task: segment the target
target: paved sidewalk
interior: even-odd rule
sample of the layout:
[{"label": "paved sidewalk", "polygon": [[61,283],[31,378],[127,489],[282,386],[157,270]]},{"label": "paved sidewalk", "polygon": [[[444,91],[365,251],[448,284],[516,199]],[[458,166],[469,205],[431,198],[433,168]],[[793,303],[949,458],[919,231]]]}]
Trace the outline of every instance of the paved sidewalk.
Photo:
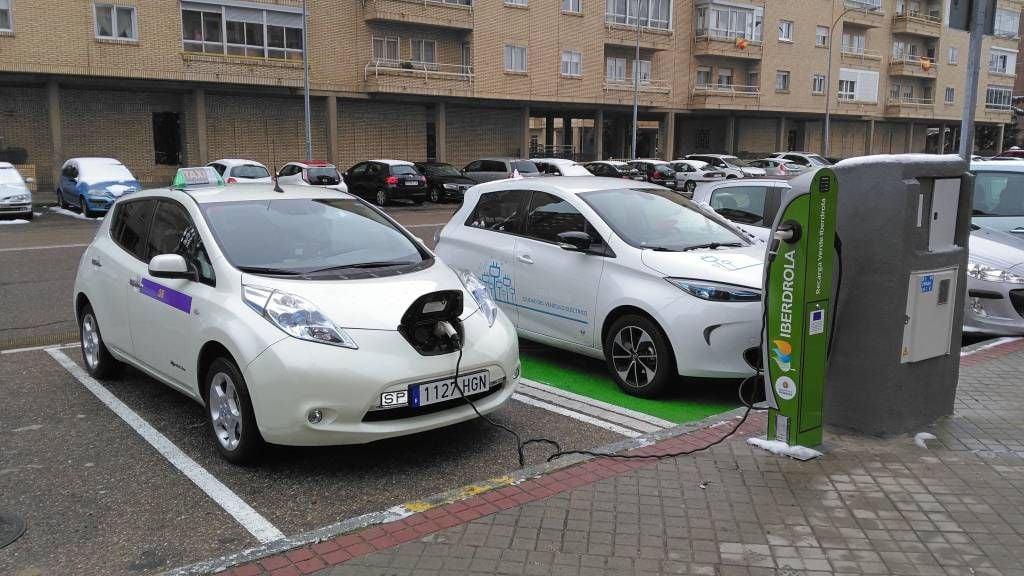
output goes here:
[{"label": "paved sidewalk", "polygon": [[[836,448],[820,459],[801,463],[750,447],[738,436],[704,453],[659,461],[594,460],[389,523],[299,549],[225,572],[238,575],[315,573],[325,575],[543,574],[548,576],[618,574],[798,575],[837,574],[978,575],[1024,575],[1024,339],[964,356],[955,414],[929,429],[937,438],[922,449],[909,436],[886,440],[831,434],[826,439]],[[666,452],[704,445],[734,426],[730,423],[658,442],[636,452]],[[750,419],[740,432],[751,436],[764,432],[764,417],[759,415]]]}]

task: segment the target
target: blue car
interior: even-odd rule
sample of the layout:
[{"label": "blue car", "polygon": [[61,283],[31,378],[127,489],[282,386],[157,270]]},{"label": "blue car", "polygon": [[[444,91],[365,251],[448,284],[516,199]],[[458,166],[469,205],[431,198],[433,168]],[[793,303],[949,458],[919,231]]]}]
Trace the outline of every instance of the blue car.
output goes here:
[{"label": "blue car", "polygon": [[120,161],[110,158],[74,158],[65,162],[62,168],[57,191],[57,203],[60,208],[74,207],[79,209],[83,215],[89,218],[99,217],[107,212],[117,198],[126,194],[141,190],[141,185],[135,177]]}]

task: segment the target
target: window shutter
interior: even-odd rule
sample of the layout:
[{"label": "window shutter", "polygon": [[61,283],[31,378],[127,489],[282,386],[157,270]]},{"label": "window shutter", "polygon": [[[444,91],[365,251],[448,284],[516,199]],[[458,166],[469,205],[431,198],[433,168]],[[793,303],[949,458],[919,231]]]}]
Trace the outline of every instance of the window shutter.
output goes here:
[{"label": "window shutter", "polygon": [[877,102],[879,72],[859,70],[858,75],[856,89],[856,100],[864,102]]}]

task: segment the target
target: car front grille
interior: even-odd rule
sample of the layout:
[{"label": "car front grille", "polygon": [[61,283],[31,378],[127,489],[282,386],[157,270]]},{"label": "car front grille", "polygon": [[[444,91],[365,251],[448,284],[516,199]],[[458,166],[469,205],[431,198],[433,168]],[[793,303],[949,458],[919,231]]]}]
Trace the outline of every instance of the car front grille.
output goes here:
[{"label": "car front grille", "polygon": [[33,205],[25,203],[27,204],[4,204],[0,205],[0,213],[5,213],[26,212],[31,210],[32,206]]},{"label": "car front grille", "polygon": [[1017,313],[1023,317],[1024,317],[1024,290],[1013,290],[1009,292],[1009,297],[1012,304]]}]

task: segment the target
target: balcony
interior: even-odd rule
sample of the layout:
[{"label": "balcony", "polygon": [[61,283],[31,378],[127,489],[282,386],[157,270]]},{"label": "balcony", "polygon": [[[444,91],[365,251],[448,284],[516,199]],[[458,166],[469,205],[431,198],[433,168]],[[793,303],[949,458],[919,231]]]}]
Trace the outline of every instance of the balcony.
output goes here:
[{"label": "balcony", "polygon": [[994,66],[990,65],[988,68],[988,71],[991,76],[1001,79],[1011,80],[1016,78],[1015,70],[1011,70],[1004,67]]},{"label": "balcony", "polygon": [[880,65],[882,58],[882,54],[877,51],[852,47],[844,45],[841,49],[841,60],[843,64],[856,66],[860,68],[873,69],[877,69]]},{"label": "balcony", "polygon": [[[605,36],[604,40],[606,44],[621,46],[632,47],[636,46],[636,19],[632,17],[627,18],[621,15],[605,13]],[[673,32],[669,25],[671,23],[650,19],[641,19],[640,32],[640,45],[642,49],[662,51],[671,49],[673,45]]]},{"label": "balcony", "polygon": [[721,31],[707,30],[695,36],[693,54],[699,56],[718,56],[736,58],[761,60],[763,51],[762,42],[757,40],[749,40],[725,33]]},{"label": "balcony", "polygon": [[471,66],[444,64],[399,60],[388,60],[376,59],[368,62],[364,67],[364,83],[367,91],[372,92],[402,94],[472,96],[474,75]]},{"label": "balcony", "polygon": [[933,98],[917,98],[902,96],[897,97],[890,97],[886,105],[886,116],[905,118],[925,118],[934,116],[934,108],[935,102]]},{"label": "balcony", "polygon": [[845,22],[867,27],[881,27],[885,22],[885,15],[882,9],[880,0],[846,0],[845,4],[846,8],[851,9],[843,18]]},{"label": "balcony", "polygon": [[692,91],[690,98],[691,106],[698,108],[715,109],[719,108],[732,109],[757,109],[759,106],[760,90],[759,86],[709,84],[697,84]]},{"label": "balcony", "polygon": [[895,34],[906,34],[932,38],[940,38],[942,31],[942,20],[940,12],[936,12],[928,13],[916,11],[906,11],[896,14],[893,18],[892,32]]},{"label": "balcony", "polygon": [[364,21],[393,22],[424,25],[453,29],[472,31],[474,22],[473,7],[470,0],[363,0]]},{"label": "balcony", "polygon": [[[638,96],[639,104],[645,106],[664,106],[670,104],[671,90],[671,82],[662,80],[641,80],[638,87]],[[634,83],[632,79],[606,78],[603,85],[605,103],[615,104],[632,104],[633,100]]]},{"label": "balcony", "polygon": [[889,63],[889,74],[893,76],[901,76],[936,79],[938,66],[933,58],[909,55],[910,56],[893,56]]}]

